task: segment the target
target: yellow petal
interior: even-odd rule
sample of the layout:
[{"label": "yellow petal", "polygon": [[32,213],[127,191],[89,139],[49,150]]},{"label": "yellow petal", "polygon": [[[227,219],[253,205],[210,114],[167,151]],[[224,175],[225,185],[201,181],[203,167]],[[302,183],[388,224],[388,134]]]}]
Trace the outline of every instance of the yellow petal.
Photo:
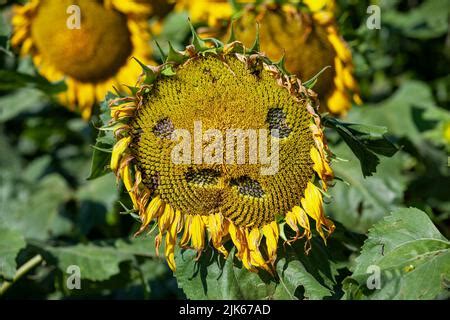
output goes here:
[{"label": "yellow petal", "polygon": [[158,227],[161,234],[165,234],[164,233],[170,226],[174,218],[174,211],[172,207],[168,204],[166,204],[163,213],[159,216],[158,221]]},{"label": "yellow petal", "polygon": [[292,212],[291,211],[286,213],[285,218],[286,223],[289,225],[292,230],[296,232],[297,236],[299,233],[298,223],[297,220],[296,215]]},{"label": "yellow petal", "polygon": [[260,267],[267,268],[267,266],[265,261],[261,253],[259,248],[262,235],[261,234],[258,228],[253,228],[247,235],[247,240],[250,253],[251,264],[257,267]]},{"label": "yellow petal", "polygon": [[444,126],[444,131],[443,135],[444,139],[449,146],[450,144],[450,122],[447,122]]},{"label": "yellow petal", "polygon": [[330,1],[328,0],[303,0],[303,3],[307,5],[309,9],[313,12],[316,12],[324,9],[324,8],[327,4]]},{"label": "yellow petal", "polygon": [[229,233],[231,237],[233,243],[237,249],[237,250],[239,254],[242,250],[242,246],[243,248],[242,242],[243,242],[240,235],[240,230],[231,222],[230,221],[229,228]]},{"label": "yellow petal", "polygon": [[336,89],[341,91],[346,92],[347,90],[346,86],[344,82],[344,78],[342,74],[342,76],[339,76],[337,73],[333,80],[334,86],[335,84]]},{"label": "yellow petal", "polygon": [[194,215],[192,221],[191,226],[192,230],[191,234],[192,240],[191,238],[192,247],[198,251],[204,250],[203,249],[205,245],[205,225],[203,221],[202,216],[198,215]]},{"label": "yellow petal", "polygon": [[326,25],[332,23],[334,20],[334,15],[332,12],[326,11],[321,11],[313,14],[313,19],[314,17],[315,22],[321,25]]},{"label": "yellow petal", "polygon": [[300,207],[298,206],[294,206],[292,210],[293,214],[296,216],[296,220],[299,225],[304,229],[304,234],[303,234],[307,239],[311,239],[312,235],[311,236],[310,225],[309,220],[307,215],[304,210]]},{"label": "yellow petal", "polygon": [[144,217],[141,217],[142,221],[141,231],[146,227],[147,227],[150,222],[155,218],[156,218],[160,210],[164,205],[163,201],[161,200],[159,195],[158,195],[152,199],[148,205],[144,213]]},{"label": "yellow petal", "polygon": [[346,87],[347,88],[352,91],[354,91],[358,90],[358,86],[353,76],[352,72],[352,68],[348,67],[344,68],[342,73],[344,82]]},{"label": "yellow petal", "polygon": [[322,197],[322,195],[319,190],[312,182],[308,182],[307,189],[306,187],[304,198],[301,199],[302,206],[306,213],[316,221],[316,230],[326,242],[326,238],[322,227],[323,225],[329,234],[333,232],[334,228],[334,224],[324,216]]},{"label": "yellow petal", "polygon": [[180,223],[181,217],[181,213],[178,211],[176,211],[174,217],[174,218],[166,235],[165,254],[168,264],[172,271],[176,271],[176,266],[174,258],[174,251],[177,237],[178,229],[178,224]]},{"label": "yellow petal", "polygon": [[250,252],[247,247],[246,247],[244,251],[242,251],[241,260],[245,268],[248,270],[256,272],[257,271],[253,266],[251,262]]},{"label": "yellow petal", "polygon": [[327,104],[328,108],[332,113],[337,114],[342,114],[344,113],[351,108],[351,102],[348,96],[343,92],[339,90],[334,90],[330,97],[327,98]]},{"label": "yellow petal", "polygon": [[110,167],[113,172],[116,172],[119,167],[119,163],[123,153],[128,147],[131,142],[131,137],[126,137],[121,139],[114,145],[111,158]]},{"label": "yellow petal", "polygon": [[325,183],[323,184],[325,189],[326,189],[326,181],[331,180],[333,177],[333,173],[328,163],[320,154],[318,150],[314,147],[312,147],[310,152],[311,160],[312,158],[314,164],[313,167],[314,171],[316,171],[319,176]]},{"label": "yellow petal", "polygon": [[[254,268],[252,262],[252,258],[249,247],[248,240],[244,232],[241,228],[237,227],[231,222],[229,224],[229,233],[233,242],[236,247],[238,251],[236,255],[242,262],[244,267],[248,270],[255,272],[258,270]],[[258,258],[255,256],[256,260]]]},{"label": "yellow petal", "polygon": [[185,216],[184,227],[184,231],[180,241],[180,246],[182,247],[186,247],[191,238],[192,231],[191,224],[193,216],[191,215],[187,215]]},{"label": "yellow petal", "polygon": [[131,173],[129,166],[130,165],[126,165],[122,167],[120,175],[124,184],[125,187],[133,203],[133,205],[134,209],[138,209],[139,207],[137,196],[134,190],[134,184],[135,184],[132,178]]},{"label": "yellow petal", "polygon": [[228,221],[224,219],[221,214],[214,214],[209,216],[208,217],[207,226],[210,234],[212,242],[214,247],[226,257],[228,256],[228,251],[224,248],[222,239],[228,232]]},{"label": "yellow petal", "polygon": [[136,109],[136,107],[134,101],[130,102],[123,103],[117,106],[113,106],[110,108],[111,112],[111,117],[116,120],[126,117],[131,117],[134,113]]},{"label": "yellow petal", "polygon": [[248,241],[248,245],[250,250],[258,250],[259,248],[261,238],[261,234],[258,228],[253,228],[250,232],[247,237]]},{"label": "yellow petal", "polygon": [[344,62],[351,62],[352,60],[351,52],[344,41],[338,34],[336,30],[332,29],[331,30],[333,31],[328,34],[328,39],[333,46],[339,58]]},{"label": "yellow petal", "polygon": [[266,239],[266,244],[268,252],[269,259],[271,263],[275,262],[276,258],[277,249],[279,234],[278,224],[274,221],[270,223],[265,225],[262,229],[264,235]]},{"label": "yellow petal", "polygon": [[353,101],[358,105],[362,105],[363,103],[363,102],[359,95],[358,94],[354,94],[353,97]]}]

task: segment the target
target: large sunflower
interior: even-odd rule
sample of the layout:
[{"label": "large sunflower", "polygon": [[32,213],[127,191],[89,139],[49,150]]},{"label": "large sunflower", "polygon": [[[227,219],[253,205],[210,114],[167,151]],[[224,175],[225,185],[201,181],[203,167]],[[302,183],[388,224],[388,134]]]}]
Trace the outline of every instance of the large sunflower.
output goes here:
[{"label": "large sunflower", "polygon": [[[105,128],[113,128],[116,139],[112,154],[110,167],[123,182],[142,221],[141,232],[156,220],[159,232],[155,240],[158,248],[165,234],[165,253],[169,266],[175,271],[174,249],[177,241],[182,248],[190,247],[201,253],[210,240],[213,247],[226,256],[228,252],[224,245],[230,239],[237,250],[237,256],[248,270],[257,271],[259,267],[273,273],[280,234],[284,236],[284,225],[288,225],[294,232],[290,242],[305,236],[307,251],[312,236],[309,217],[315,221],[316,230],[324,240],[334,229],[333,223],[325,217],[322,204],[322,192],[334,176],[328,162],[327,150],[318,114],[315,110],[315,93],[303,87],[297,77],[284,75],[281,68],[254,49],[248,50],[238,41],[224,46],[215,40],[214,47],[204,44],[195,34],[193,44],[182,53],[171,50],[166,63],[158,67],[145,68],[147,76],[130,96],[112,100],[110,104],[112,120]],[[231,129],[249,133],[246,139],[250,139],[250,132],[259,132],[259,152],[267,153],[266,161],[255,159],[256,149],[222,141],[220,137],[227,137]],[[269,173],[263,171],[275,159],[277,168]],[[230,161],[229,154],[238,157],[242,154],[244,161]],[[174,155],[182,154],[186,161],[174,161]],[[185,148],[178,150],[181,139]],[[193,137],[192,145],[187,137]],[[194,139],[203,139],[199,144]],[[198,152],[199,145],[203,151]]]},{"label": "large sunflower", "polygon": [[[285,55],[287,69],[304,81],[309,80],[327,66],[332,66],[319,77],[314,89],[320,96],[322,109],[335,114],[345,114],[351,107],[352,100],[359,104],[358,86],[353,77],[352,55],[346,44],[339,34],[337,25],[334,18],[335,5],[334,0],[310,1],[312,0],[294,1],[285,0],[275,4],[271,1],[266,1],[262,4],[254,5],[249,1],[240,1],[242,5],[246,4],[237,15],[234,25],[235,34],[245,45],[249,46],[253,40],[257,25],[259,25],[260,38],[262,51],[273,60],[278,60]],[[211,27],[210,32],[223,33],[223,18],[228,14],[232,7],[227,0],[217,1],[204,1],[202,9],[209,12],[202,17],[207,17]],[[199,22],[200,3],[187,7],[193,17],[193,20]],[[228,9],[221,9],[228,4]]]},{"label": "large sunflower", "polygon": [[[31,0],[26,5],[14,7],[12,22],[14,30],[12,38],[12,45],[20,49],[21,55],[31,55],[35,64],[41,74],[51,81],[66,80],[67,90],[58,95],[59,102],[73,110],[78,108],[83,118],[88,119],[91,114],[93,105],[104,98],[105,94],[114,87],[122,91],[124,82],[128,84],[135,80],[140,71],[130,57],[135,57],[147,63],[151,62],[151,50],[149,44],[150,38],[148,28],[147,17],[155,12],[150,1],[136,0]],[[67,9],[72,5],[77,5],[80,9],[80,28],[68,27],[68,21],[73,12]]]}]

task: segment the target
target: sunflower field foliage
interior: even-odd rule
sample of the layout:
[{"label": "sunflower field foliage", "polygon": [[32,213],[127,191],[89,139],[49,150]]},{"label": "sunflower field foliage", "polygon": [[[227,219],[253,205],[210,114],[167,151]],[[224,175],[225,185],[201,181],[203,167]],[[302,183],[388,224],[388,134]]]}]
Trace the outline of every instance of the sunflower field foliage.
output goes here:
[{"label": "sunflower field foliage", "polygon": [[[0,0],[0,299],[86,299],[345,300],[390,299],[429,300],[450,298],[450,55],[449,4],[444,0],[389,1],[317,0],[239,1],[209,0]],[[228,149],[230,129],[238,129],[259,140],[254,152],[234,146]],[[239,163],[240,155],[250,163]]]}]

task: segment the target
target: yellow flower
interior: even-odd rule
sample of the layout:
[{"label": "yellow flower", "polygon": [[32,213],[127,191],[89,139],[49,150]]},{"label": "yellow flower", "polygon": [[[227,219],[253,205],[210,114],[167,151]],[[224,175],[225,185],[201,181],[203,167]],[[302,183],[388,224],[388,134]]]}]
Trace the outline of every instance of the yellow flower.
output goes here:
[{"label": "yellow flower", "polygon": [[[319,117],[315,110],[313,93],[304,87],[296,77],[287,77],[280,68],[255,51],[248,54],[239,41],[217,48],[198,43],[194,46],[188,46],[184,52],[172,51],[168,61],[161,66],[147,69],[147,80],[142,79],[134,95],[111,101],[113,121],[121,124],[115,132],[117,139],[111,159],[111,167],[132,196],[134,210],[139,213],[142,223],[139,233],[143,231],[155,220],[159,231],[156,237],[157,248],[165,235],[165,253],[169,266],[175,271],[174,253],[176,242],[183,248],[193,248],[200,255],[209,243],[226,257],[228,253],[225,244],[230,239],[236,249],[236,256],[248,270],[257,272],[260,268],[274,275],[283,219],[293,231],[289,243],[304,236],[307,252],[312,234],[308,217],[315,219],[317,232],[324,240],[334,229],[333,223],[324,216],[321,191],[333,177]],[[232,143],[226,138],[237,129],[248,134],[245,146]],[[256,149],[250,149],[252,133],[259,133]],[[237,160],[240,154],[245,156],[243,163]],[[268,166],[277,168],[270,172],[264,171]],[[134,183],[126,180],[134,175]],[[133,100],[134,112],[129,111]],[[128,112],[121,113],[119,108],[124,108]],[[180,154],[184,160],[178,162]]]},{"label": "yellow flower", "polygon": [[[330,66],[319,78],[314,87],[320,98],[322,110],[341,115],[345,114],[351,107],[352,101],[361,104],[358,86],[353,76],[353,68],[351,52],[340,35],[334,18],[335,0],[304,0],[302,1],[285,1],[283,5],[276,5],[272,0],[260,5],[247,5],[239,15],[234,24],[234,30],[236,37],[246,45],[251,47],[256,31],[256,25],[259,25],[261,49],[269,58],[275,61],[281,59],[285,54],[287,71],[295,74],[303,81],[309,80],[325,67]],[[189,12],[193,20],[206,22],[215,30],[219,26],[224,25],[224,20],[229,20],[232,16],[230,3],[226,8],[227,1],[222,0],[219,7],[216,1],[194,1],[195,5],[188,6]],[[297,8],[295,4],[301,2],[309,8],[309,13]],[[241,4],[253,3],[256,1],[241,1]],[[219,30],[216,35],[220,34]]]},{"label": "yellow flower", "polygon": [[12,45],[20,50],[21,56],[31,55],[40,73],[52,82],[65,79],[67,86],[66,91],[58,95],[59,102],[74,111],[77,107],[84,119],[88,119],[92,112],[92,108],[95,103],[104,99],[105,94],[114,87],[122,91],[124,83],[133,83],[141,71],[131,57],[135,57],[146,63],[151,63],[151,50],[149,46],[150,37],[147,22],[147,15],[153,13],[150,1],[136,0],[79,0],[75,2],[79,9],[79,16],[72,0],[32,0],[22,6],[14,6],[12,22],[13,26]]}]

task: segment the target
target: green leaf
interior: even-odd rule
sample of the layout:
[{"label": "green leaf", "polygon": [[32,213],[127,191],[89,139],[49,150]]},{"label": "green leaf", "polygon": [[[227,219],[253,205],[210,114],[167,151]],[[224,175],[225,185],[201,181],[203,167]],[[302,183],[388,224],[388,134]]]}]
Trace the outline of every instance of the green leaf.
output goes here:
[{"label": "green leaf", "polygon": [[197,262],[195,250],[186,250],[175,254],[177,269],[175,275],[179,284],[189,299],[225,299],[242,300],[255,299],[259,300],[272,299],[321,299],[334,293],[330,288],[334,286],[335,282],[336,269],[328,252],[319,241],[313,240],[313,248],[309,256],[304,255],[304,241],[297,241],[292,247],[280,245],[278,255],[283,258],[277,261],[276,266],[279,278],[275,278],[263,270],[256,273],[246,270],[234,255],[235,250],[233,249],[226,260],[220,255],[210,249],[203,253]]},{"label": "green leaf", "polygon": [[416,39],[430,39],[439,37],[448,33],[448,2],[439,0],[428,0],[423,2],[420,6],[406,12],[401,12],[394,10],[383,11],[383,24],[389,25],[399,30],[408,37]]},{"label": "green leaf", "polygon": [[280,244],[278,250],[278,257],[284,257],[277,261],[276,267],[279,277],[279,281],[273,299],[298,299],[300,298],[314,300],[322,299],[334,295],[334,288],[337,282],[335,277],[338,273],[338,265],[337,260],[343,259],[337,255],[337,251],[342,252],[341,244],[332,237],[328,240],[328,246],[324,244],[321,238],[315,236],[311,241],[311,250],[307,256],[304,250],[304,240],[297,241],[289,246]]},{"label": "green leaf", "polygon": [[248,49],[248,53],[253,53],[260,52],[260,28],[259,24],[256,24],[256,32],[254,41],[252,46]]},{"label": "green leaf", "polygon": [[[112,172],[110,171],[109,166],[111,159],[111,153],[103,151],[101,150],[106,150],[110,149],[113,145],[102,143],[104,142],[97,141],[94,147],[91,163],[91,168],[89,176],[87,179],[90,180],[98,178]],[[97,140],[101,140],[104,136],[99,136]]]},{"label": "green leaf", "polygon": [[39,76],[35,76],[15,71],[4,70],[0,70],[0,90],[6,91],[7,90],[12,90],[26,87],[38,89],[48,94],[54,94],[68,89],[63,81],[55,83],[51,83],[43,77]]},{"label": "green leaf", "polygon": [[5,54],[10,55],[12,58],[13,54],[10,50],[10,43],[11,25],[6,21],[8,20],[5,14],[1,14],[0,17],[0,58],[2,58],[2,55]]},{"label": "green leaf", "polygon": [[393,143],[386,137],[387,129],[384,127],[373,126],[343,122],[327,116],[323,118],[325,126],[335,129],[357,157],[360,161],[361,168],[364,176],[370,176],[375,172],[380,161],[377,154],[389,157],[392,157],[397,151],[397,149]]},{"label": "green leaf", "polygon": [[118,274],[120,270],[119,265],[122,262],[132,259],[131,255],[122,253],[111,246],[102,246],[91,244],[79,244],[74,246],[60,247],[45,247],[45,250],[51,253],[57,260],[57,265],[62,272],[66,272],[67,268],[72,265],[80,267],[81,279],[84,279],[96,281],[101,281],[109,279],[112,276]]},{"label": "green leaf", "polygon": [[[155,247],[155,243],[154,236],[143,236],[135,237],[128,239],[120,239],[115,242],[115,247],[121,252],[138,256],[150,258],[158,258]],[[164,250],[163,244],[159,250]],[[164,258],[161,255],[160,259]]]},{"label": "green leaf", "polygon": [[117,192],[115,192],[117,189],[115,185],[115,178],[112,174],[92,181],[86,181],[86,183],[79,187],[76,193],[76,198],[81,201],[85,200],[99,202],[107,205],[108,209],[110,209],[117,199]]},{"label": "green leaf", "polygon": [[422,82],[416,81],[406,81],[401,86],[391,97],[377,104],[353,108],[349,115],[349,121],[356,122],[363,122],[367,124],[386,127],[391,135],[395,135],[399,138],[408,138],[418,149],[428,150],[427,145],[429,144],[424,137],[423,133],[433,129],[439,124],[442,119],[437,112],[433,114],[433,110],[441,110],[436,105],[430,88]]},{"label": "green leaf", "polygon": [[211,299],[221,300],[225,299],[234,300],[265,299],[269,299],[275,292],[276,283],[272,280],[270,276],[260,271],[261,275],[247,271],[243,266],[234,263],[234,251],[231,252],[227,260],[220,256],[209,248],[196,262],[196,252],[193,250],[189,250],[176,254],[176,258],[177,270],[175,274],[179,285],[183,290],[189,299]]},{"label": "green leaf", "polygon": [[167,53],[169,49],[168,46],[168,41],[177,49],[184,49],[184,45],[183,43],[190,34],[190,27],[188,21],[188,16],[186,12],[172,12],[166,16],[163,22],[162,31],[159,35],[155,35],[155,39],[162,44],[162,48]]},{"label": "green leaf", "polygon": [[376,174],[367,178],[363,178],[358,167],[358,160],[344,142],[337,145],[330,145],[329,147],[336,157],[346,159],[339,161],[332,161],[332,167],[335,175],[344,181],[336,181],[335,185],[327,191],[332,197],[331,201],[325,203],[326,212],[332,216],[332,218],[342,223],[350,230],[360,232],[365,232],[376,222],[381,219],[388,213],[400,207],[403,202],[403,196],[410,178],[401,172],[407,169],[407,165],[411,160],[409,156],[403,153],[391,158],[382,157]]},{"label": "green leaf", "polygon": [[188,58],[181,53],[175,50],[170,42],[168,42],[168,46],[169,48],[167,57],[166,61],[169,62],[177,64],[181,64]]},{"label": "green leaf", "polygon": [[114,209],[118,199],[118,195],[115,178],[113,175],[108,175],[97,179],[85,181],[83,185],[79,187],[75,195],[76,198],[79,202],[79,210],[76,218],[80,231],[84,234],[88,234],[94,226],[105,226],[114,223],[118,217],[117,218],[117,213]]},{"label": "green leaf", "polygon": [[[326,66],[310,79],[303,83],[303,84],[306,88],[311,89],[314,87],[317,82],[319,78],[322,74],[324,72],[328,69],[332,67],[330,66]],[[284,59],[284,56],[283,57]]]},{"label": "green leaf", "polygon": [[0,223],[11,229],[20,231],[26,238],[40,239],[40,240],[58,236],[68,232],[71,227],[71,222],[60,214],[60,207],[69,199],[71,194],[66,182],[58,175],[52,174],[43,178],[40,182],[33,185],[27,185],[18,190],[12,189],[10,185],[4,185],[4,192],[8,194],[5,198],[5,202],[0,208]]},{"label": "green leaf", "polygon": [[26,244],[24,239],[20,232],[13,230],[11,230],[1,225],[0,226],[0,278],[12,279],[15,274],[17,265],[16,264],[16,258],[18,254],[21,249],[25,248]]},{"label": "green leaf", "polygon": [[305,291],[304,296],[309,299],[314,300],[320,300],[327,296],[331,296],[332,292],[328,288],[324,286],[308,272],[303,264],[299,260],[294,260],[287,263],[285,259],[281,259],[277,265],[277,271],[280,276],[280,281],[276,288],[273,298],[280,300],[293,300],[298,299],[295,295],[297,288],[302,286]]},{"label": "green leaf", "polygon": [[[368,238],[362,248],[361,255],[356,259],[354,271],[350,278],[346,280],[346,298],[359,297],[369,299],[432,299],[449,296],[448,287],[448,282],[450,278],[450,242],[442,236],[425,213],[415,208],[404,208],[398,210],[375,225],[369,232]],[[380,270],[380,284],[379,289],[369,289],[367,285],[374,273],[369,268],[374,266]]]},{"label": "green leaf", "polygon": [[[95,179],[105,175],[111,172],[109,167],[111,156],[112,149],[115,143],[115,139],[112,130],[99,130],[95,145],[94,144],[93,151],[90,173],[88,179],[89,180]],[[100,109],[101,113],[100,116],[99,127],[103,127],[107,125],[111,119],[110,111],[109,106],[109,102],[113,99],[118,97],[109,91],[106,96],[104,101],[101,102]]]},{"label": "green leaf", "polygon": [[435,121],[436,119],[440,119],[438,124],[432,129],[428,130],[424,133],[424,137],[438,146],[445,146],[450,153],[450,140],[447,133],[450,127],[450,112],[444,109],[440,108],[432,108],[425,111],[423,115],[425,121]]},{"label": "green leaf", "polygon": [[150,84],[154,83],[158,76],[158,73],[154,71],[151,67],[146,65],[135,57],[132,58],[141,66],[143,72],[146,76],[144,82],[146,84]]},{"label": "green leaf", "polygon": [[45,94],[38,90],[29,88],[25,88],[0,97],[0,122],[4,122],[10,120],[18,115],[23,112],[35,112],[40,110],[48,103],[48,99]]},{"label": "green leaf", "polygon": [[[92,242],[87,244],[80,244],[72,246],[56,247],[44,246],[44,250],[48,252],[56,259],[56,263],[59,269],[65,272],[69,266],[74,265],[80,268],[82,280],[101,281],[105,281],[120,272],[120,264],[126,261],[134,261],[136,257],[155,260],[154,266],[159,265],[163,260],[156,255],[155,248],[154,237],[143,236],[135,238],[114,240],[114,245],[106,244],[96,244]],[[163,268],[167,271],[167,266]],[[151,278],[151,275],[146,276]]]}]

